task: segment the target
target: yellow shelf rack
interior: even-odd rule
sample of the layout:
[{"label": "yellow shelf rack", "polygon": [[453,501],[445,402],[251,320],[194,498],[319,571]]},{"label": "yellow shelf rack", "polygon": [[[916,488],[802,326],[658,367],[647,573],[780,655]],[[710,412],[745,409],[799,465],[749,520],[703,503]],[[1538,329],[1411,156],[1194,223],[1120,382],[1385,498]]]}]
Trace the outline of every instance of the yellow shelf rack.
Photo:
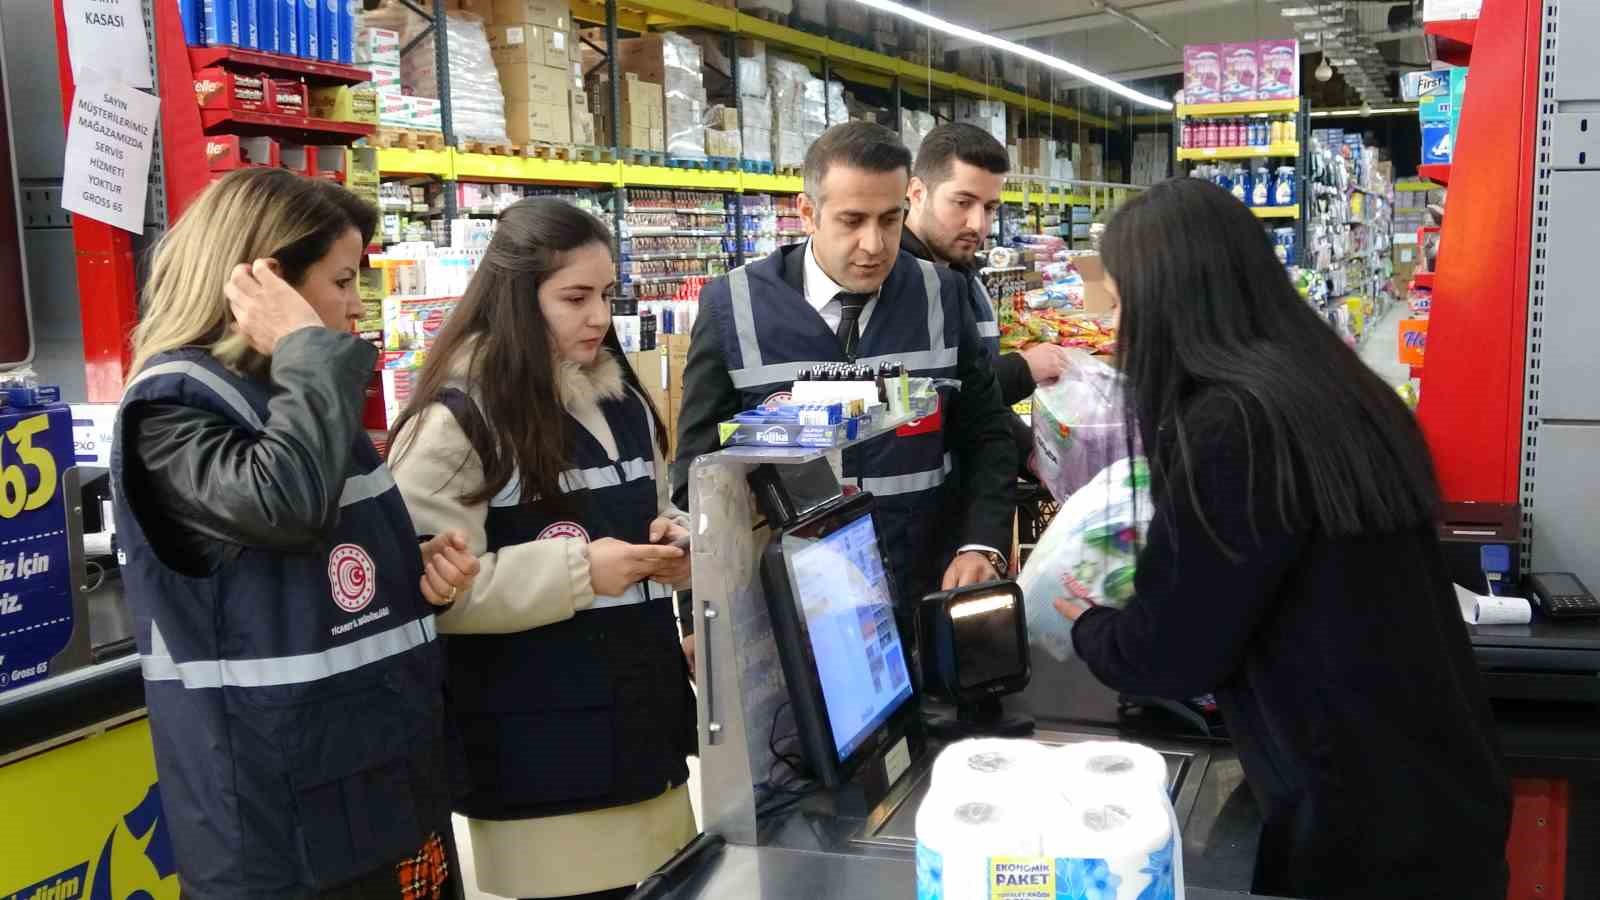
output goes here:
[{"label": "yellow shelf rack", "polygon": [[441,151],[397,149],[379,149],[378,169],[383,176],[429,176],[447,180],[565,184],[597,184],[611,186],[659,187],[742,192],[800,193],[804,186],[799,176],[750,173],[739,171],[636,165],[630,163],[573,161],[473,153],[448,148]]},{"label": "yellow shelf rack", "polygon": [[1299,219],[1300,211],[1299,206],[1289,206],[1287,207],[1251,207],[1252,212],[1259,218],[1266,219]]},{"label": "yellow shelf rack", "polygon": [[1177,117],[1207,117],[1261,114],[1294,113],[1299,112],[1301,99],[1297,97],[1288,99],[1261,101],[1199,104],[1179,104],[1176,109]]},{"label": "yellow shelf rack", "polygon": [[1178,148],[1177,155],[1178,160],[1232,160],[1265,157],[1298,157],[1300,153],[1300,145],[1295,143],[1269,145],[1265,147],[1255,146],[1208,148]]}]

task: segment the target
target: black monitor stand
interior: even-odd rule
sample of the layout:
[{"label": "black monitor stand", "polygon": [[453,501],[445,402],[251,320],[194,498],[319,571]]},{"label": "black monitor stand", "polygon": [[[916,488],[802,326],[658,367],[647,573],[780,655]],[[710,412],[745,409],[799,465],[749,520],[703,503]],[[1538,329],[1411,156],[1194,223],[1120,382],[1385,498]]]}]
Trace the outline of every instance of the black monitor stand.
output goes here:
[{"label": "black monitor stand", "polygon": [[1027,737],[1035,731],[1035,721],[1031,716],[1006,714],[999,697],[995,696],[969,703],[963,703],[954,707],[954,718],[944,714],[942,710],[924,710],[924,725],[930,735],[944,741],[951,741],[980,736],[1013,737]]}]

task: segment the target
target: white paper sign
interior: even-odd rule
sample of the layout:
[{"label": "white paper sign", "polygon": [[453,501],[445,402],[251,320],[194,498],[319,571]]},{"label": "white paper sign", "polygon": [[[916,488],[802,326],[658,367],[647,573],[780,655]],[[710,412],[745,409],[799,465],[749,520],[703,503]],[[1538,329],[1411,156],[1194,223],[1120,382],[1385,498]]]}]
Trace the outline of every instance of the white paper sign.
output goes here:
[{"label": "white paper sign", "polygon": [[63,0],[63,11],[67,30],[69,54],[75,81],[82,79],[84,68],[91,68],[107,78],[140,88],[152,88],[152,69],[146,32],[139,0]]},{"label": "white paper sign", "polygon": [[137,233],[143,232],[149,169],[160,100],[124,84],[108,81],[92,70],[84,69],[78,79],[66,144],[62,207],[72,212]]}]

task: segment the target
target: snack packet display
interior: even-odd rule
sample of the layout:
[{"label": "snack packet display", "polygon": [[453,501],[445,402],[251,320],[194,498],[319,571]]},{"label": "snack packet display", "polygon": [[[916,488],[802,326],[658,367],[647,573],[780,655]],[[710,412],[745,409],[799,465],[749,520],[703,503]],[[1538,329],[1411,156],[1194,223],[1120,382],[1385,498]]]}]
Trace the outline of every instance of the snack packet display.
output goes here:
[{"label": "snack packet display", "polygon": [[1069,349],[1067,366],[1058,381],[1038,387],[1033,397],[1032,418],[1034,445],[1032,464],[1034,473],[1057,501],[1064,501],[1112,462],[1128,456],[1123,412],[1121,375],[1113,367],[1081,351]]},{"label": "snack packet display", "polygon": [[1036,544],[1017,581],[1024,597],[1030,643],[1062,663],[1072,657],[1071,623],[1054,608],[1054,600],[1067,599],[1098,606],[1125,607],[1133,595],[1137,554],[1146,537],[1153,512],[1147,463],[1142,456],[1121,459],[1104,468],[1065,501]]}]

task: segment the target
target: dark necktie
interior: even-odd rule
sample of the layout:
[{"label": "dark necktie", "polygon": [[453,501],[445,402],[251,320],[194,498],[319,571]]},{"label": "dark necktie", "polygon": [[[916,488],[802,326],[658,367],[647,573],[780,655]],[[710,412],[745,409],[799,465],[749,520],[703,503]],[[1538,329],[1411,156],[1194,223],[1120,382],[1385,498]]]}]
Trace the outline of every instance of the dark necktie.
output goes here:
[{"label": "dark necktie", "polygon": [[841,319],[835,332],[847,358],[854,361],[856,348],[859,341],[859,329],[858,324],[861,313],[869,299],[869,295],[847,292],[841,292],[835,296],[841,306]]}]

